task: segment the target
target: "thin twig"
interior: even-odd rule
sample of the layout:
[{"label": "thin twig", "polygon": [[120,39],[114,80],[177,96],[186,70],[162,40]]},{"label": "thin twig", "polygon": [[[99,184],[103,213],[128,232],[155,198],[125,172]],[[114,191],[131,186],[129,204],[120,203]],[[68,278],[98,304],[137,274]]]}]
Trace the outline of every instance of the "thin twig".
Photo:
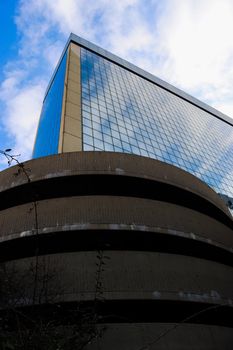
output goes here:
[{"label": "thin twig", "polygon": [[[33,304],[35,304],[36,300],[36,295],[38,280],[38,275],[39,261],[38,259],[39,249],[38,234],[39,236],[38,223],[38,211],[36,197],[34,190],[33,192],[32,190],[33,208],[34,210],[35,234],[37,238],[37,241],[35,253],[35,271],[34,278],[33,299]],[[18,167],[18,172],[14,175],[17,176],[22,172],[26,178],[28,183],[32,183],[29,175],[30,169],[26,169],[24,163],[19,162],[17,158],[21,155],[20,154],[14,155],[11,154],[11,149],[7,149],[4,151],[0,150],[0,154],[4,155],[8,162],[9,167],[14,161]]]},{"label": "thin twig", "polygon": [[177,323],[169,328],[163,332],[156,338],[151,342],[148,343],[142,347],[141,347],[137,350],[149,350],[150,346],[154,345],[155,344],[162,338],[175,329],[184,323],[207,311],[221,307],[226,305],[227,304],[223,304],[221,305],[213,305],[206,308],[197,312],[196,312],[180,321],[181,322]]}]

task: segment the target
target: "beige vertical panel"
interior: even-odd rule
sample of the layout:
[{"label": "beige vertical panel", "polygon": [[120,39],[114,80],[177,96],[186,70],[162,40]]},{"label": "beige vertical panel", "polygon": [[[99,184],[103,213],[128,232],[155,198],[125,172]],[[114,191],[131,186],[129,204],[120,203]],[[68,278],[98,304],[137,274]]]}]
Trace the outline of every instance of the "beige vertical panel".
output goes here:
[{"label": "beige vertical panel", "polygon": [[68,50],[67,66],[66,71],[65,86],[63,100],[63,104],[61,124],[60,132],[59,145],[59,153],[78,151],[82,151],[82,132],[81,109],[81,90],[80,67],[80,47],[72,43],[71,43]]}]

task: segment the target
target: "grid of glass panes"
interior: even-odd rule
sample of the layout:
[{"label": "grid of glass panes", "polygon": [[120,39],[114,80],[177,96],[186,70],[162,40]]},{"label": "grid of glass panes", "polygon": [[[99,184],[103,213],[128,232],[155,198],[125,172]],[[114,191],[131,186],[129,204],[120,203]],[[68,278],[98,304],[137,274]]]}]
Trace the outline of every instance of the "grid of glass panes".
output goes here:
[{"label": "grid of glass panes", "polygon": [[83,131],[83,150],[100,150],[132,153],[161,160],[179,167],[193,174],[206,182],[218,192],[224,193],[233,198],[233,127],[177,96],[116,64],[105,59],[85,49],[81,49],[82,101]]}]

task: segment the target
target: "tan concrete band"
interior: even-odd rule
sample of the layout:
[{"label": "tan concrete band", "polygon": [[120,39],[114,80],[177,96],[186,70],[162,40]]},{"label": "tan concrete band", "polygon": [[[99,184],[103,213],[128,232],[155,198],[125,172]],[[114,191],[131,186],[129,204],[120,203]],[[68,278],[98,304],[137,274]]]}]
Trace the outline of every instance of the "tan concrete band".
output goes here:
[{"label": "tan concrete band", "polygon": [[[177,236],[181,236],[180,232],[186,233],[187,238],[195,240],[202,240],[211,244],[223,246],[229,249],[233,249],[233,237],[232,230],[220,222],[210,217],[190,209],[170,203],[147,199],[115,196],[82,196],[76,197],[56,198],[37,202],[37,212],[39,233],[47,233],[61,231],[67,231],[67,235],[74,230],[80,231],[90,229],[92,223],[92,229],[98,230],[99,225],[106,224],[106,229],[113,230],[119,230],[124,229],[128,231],[133,231],[140,227],[145,230],[145,235],[150,229],[156,236],[156,231]],[[33,203],[29,203],[0,211],[0,218],[1,230],[0,234],[1,240],[33,235],[35,230],[35,214],[33,210]],[[102,225],[100,228],[105,229]]]},{"label": "tan concrete band", "polygon": [[[118,251],[104,250],[104,264],[101,276],[102,280],[102,294],[105,300],[121,299],[170,300],[225,304],[231,306],[233,305],[233,297],[232,293],[233,287],[232,267],[227,266],[223,264],[194,257],[172,254],[150,252],[128,251]],[[97,255],[97,251],[76,252],[47,255],[38,257],[38,265],[46,267],[48,274],[54,277],[53,283],[57,286],[57,293],[64,301],[81,300],[88,300],[93,299],[96,286],[96,263],[98,263]],[[6,263],[10,270],[18,269],[18,277],[25,276],[31,265],[33,265],[34,258],[27,258],[13,261]],[[61,280],[63,289],[58,288]],[[30,286],[27,291],[30,293]]]},{"label": "tan concrete band", "polygon": [[[24,166],[28,171],[31,182],[61,177],[67,177],[77,175],[99,174],[123,176],[130,176],[157,181],[166,184],[171,185],[195,194],[207,200],[217,207],[223,212],[232,220],[232,218],[225,204],[216,192],[199,179],[187,172],[177,167],[167,164],[163,162],[148,158],[129,154],[110,152],[74,152],[50,156],[32,160],[24,163]],[[21,172],[17,177],[16,174],[19,167],[15,166],[0,172],[0,192],[28,183],[27,177]]]},{"label": "tan concrete band", "polygon": [[61,123],[60,132],[59,143],[59,147],[58,152],[61,153],[65,152],[82,151],[82,137],[81,104],[81,89],[80,66],[80,47],[71,43],[68,49],[65,83],[65,88],[63,98],[63,102]]},{"label": "tan concrete band", "polygon": [[205,325],[201,324],[167,323],[127,323],[126,319],[124,324],[119,324],[107,323],[99,326],[99,329],[106,329],[103,335],[97,342],[90,345],[87,350],[138,350],[218,350],[222,349],[227,350],[232,350],[233,336],[232,328]]}]

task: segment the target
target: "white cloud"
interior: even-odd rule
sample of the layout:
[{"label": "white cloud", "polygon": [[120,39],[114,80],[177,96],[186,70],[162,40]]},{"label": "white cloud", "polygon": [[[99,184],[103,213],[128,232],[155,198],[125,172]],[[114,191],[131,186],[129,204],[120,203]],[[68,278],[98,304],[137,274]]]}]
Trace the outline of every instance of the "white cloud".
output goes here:
[{"label": "white cloud", "polygon": [[18,152],[28,156],[30,156],[31,147],[35,136],[35,131],[37,122],[37,118],[40,112],[42,101],[41,97],[44,90],[44,86],[40,84],[35,85],[30,85],[23,89],[14,97],[12,102],[8,106],[8,117],[7,126],[10,127],[11,131],[15,138],[15,146]]},{"label": "white cloud", "polygon": [[55,2],[50,0],[20,0],[18,6],[16,20],[20,41],[17,59],[7,65],[5,79],[2,84],[1,97],[5,104],[2,124],[15,141],[15,147],[28,156],[32,148],[36,122],[39,118],[41,103],[45,89],[45,80],[47,83],[58,58],[71,31],[88,39],[121,56],[164,79],[182,88],[188,92],[233,116],[233,44],[232,40],[233,24],[233,2],[229,0],[205,0],[201,1],[191,0],[166,0],[162,1],[154,0],[88,0],[59,0]]},{"label": "white cloud", "polygon": [[216,109],[221,111],[227,115],[233,117],[233,102],[231,98],[231,101],[227,101],[227,100],[222,103],[220,102],[222,101],[218,102],[213,102],[213,105]]},{"label": "white cloud", "polygon": [[144,18],[140,19],[138,8],[141,2],[137,0],[113,1],[102,0],[98,1],[90,0],[87,5],[86,0],[71,0],[65,1],[59,0],[55,2],[47,0],[20,0],[18,7],[17,14],[15,18],[20,38],[18,57],[5,67],[5,79],[2,84],[0,98],[4,107],[4,113],[1,124],[12,139],[13,147],[26,158],[30,158],[37,123],[39,116],[45,89],[45,82],[49,80],[55,65],[58,60],[69,34],[73,32],[101,44],[106,48],[113,49],[119,54],[126,56],[133,50],[140,50],[142,45],[148,45],[150,41]]},{"label": "white cloud", "polygon": [[233,2],[230,0],[212,0],[196,1],[192,0],[186,1],[177,0],[173,1],[169,1],[163,11],[158,23],[160,28],[159,37],[159,50],[166,58],[165,64],[161,67],[161,71],[164,78],[169,80],[182,88],[212,104],[222,106],[225,100],[230,96],[233,102],[232,86],[233,82],[233,46],[232,38],[233,26]]},{"label": "white cloud", "polygon": [[37,122],[42,103],[42,98],[46,84],[42,81],[32,82],[27,82],[26,86],[22,87],[21,81],[25,75],[25,71],[13,71],[7,73],[7,77],[0,87],[0,99],[5,102],[4,107],[4,113],[6,117],[2,121],[2,125],[11,138],[12,140],[11,145],[5,145],[14,149],[14,152],[22,154],[21,160],[29,159],[31,156],[32,146],[34,141]]}]

